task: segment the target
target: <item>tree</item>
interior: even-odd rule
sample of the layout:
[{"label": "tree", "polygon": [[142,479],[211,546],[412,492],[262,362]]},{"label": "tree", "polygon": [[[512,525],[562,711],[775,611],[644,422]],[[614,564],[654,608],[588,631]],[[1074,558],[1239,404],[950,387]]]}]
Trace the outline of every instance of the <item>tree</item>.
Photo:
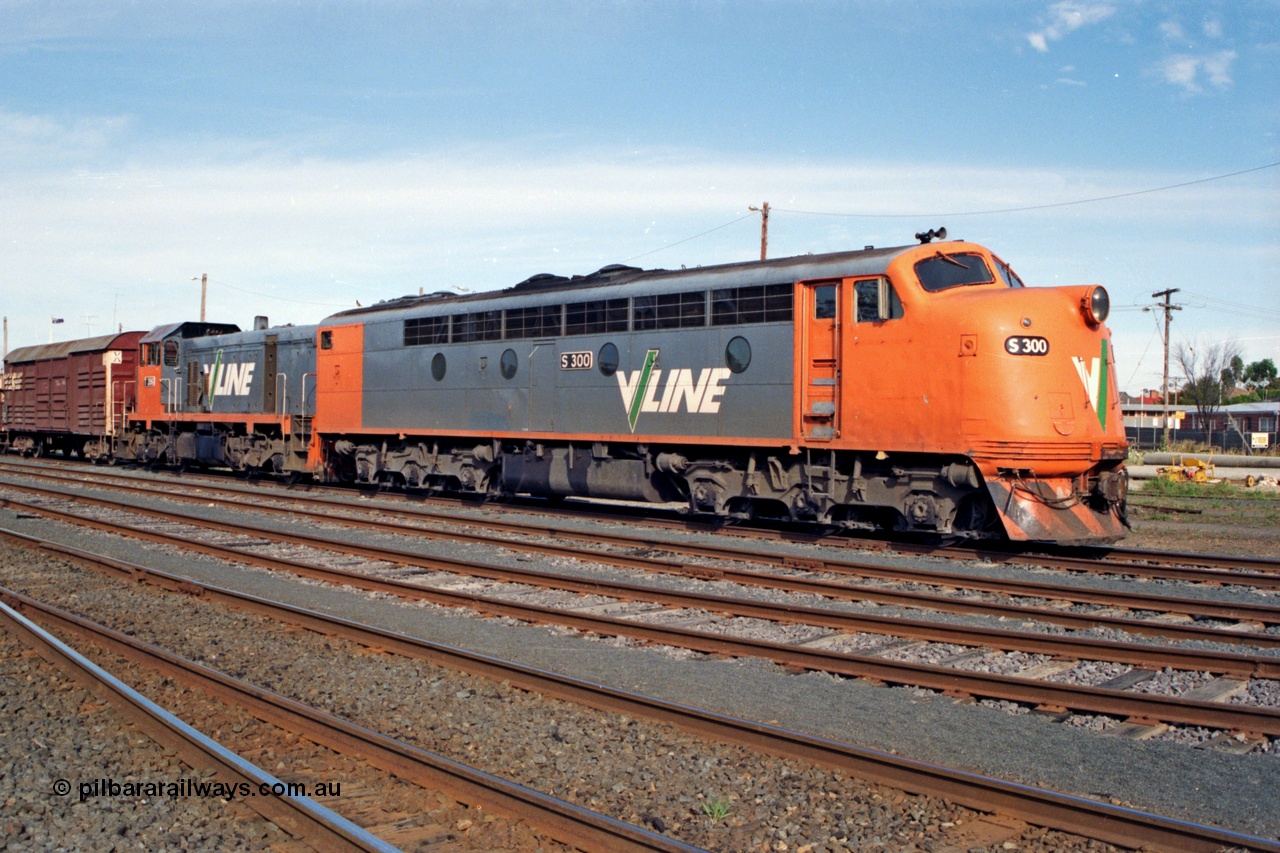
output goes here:
[{"label": "tree", "polygon": [[1264,388],[1275,382],[1277,378],[1277,367],[1272,359],[1269,358],[1250,363],[1244,370],[1241,377],[1244,383],[1252,389]]},{"label": "tree", "polygon": [[1246,368],[1242,358],[1238,355],[1230,359],[1230,363],[1228,368],[1223,373],[1222,379],[1225,386],[1233,391],[1242,382]]},{"label": "tree", "polygon": [[1194,343],[1177,345],[1175,360],[1184,378],[1184,384],[1180,392],[1181,399],[1195,406],[1202,419],[1207,421],[1219,408],[1228,389],[1223,386],[1232,384],[1233,362],[1240,361],[1241,347],[1235,340],[1199,346]]}]

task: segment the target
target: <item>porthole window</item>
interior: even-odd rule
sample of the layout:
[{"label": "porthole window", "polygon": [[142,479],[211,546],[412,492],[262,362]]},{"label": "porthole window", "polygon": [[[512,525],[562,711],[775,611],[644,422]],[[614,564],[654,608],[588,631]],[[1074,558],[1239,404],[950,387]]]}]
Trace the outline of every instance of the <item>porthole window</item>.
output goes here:
[{"label": "porthole window", "polygon": [[500,371],[503,378],[509,380],[513,378],[516,374],[518,365],[517,355],[513,349],[508,348],[502,354],[500,360]]},{"label": "porthole window", "polygon": [[750,344],[744,337],[738,336],[730,340],[725,351],[725,357],[727,365],[733,373],[738,374],[744,372],[750,364],[752,352]]},{"label": "porthole window", "polygon": [[431,362],[431,370],[433,378],[437,381],[442,381],[446,374],[446,359],[443,353],[436,353]]},{"label": "porthole window", "polygon": [[619,365],[619,353],[617,347],[611,343],[607,343],[600,348],[597,362],[599,371],[606,377],[611,376],[615,373]]}]

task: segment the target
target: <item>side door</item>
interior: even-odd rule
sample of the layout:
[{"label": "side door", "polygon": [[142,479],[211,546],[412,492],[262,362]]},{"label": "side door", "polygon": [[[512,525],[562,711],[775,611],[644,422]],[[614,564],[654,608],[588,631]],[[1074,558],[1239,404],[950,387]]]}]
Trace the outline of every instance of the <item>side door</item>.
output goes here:
[{"label": "side door", "polygon": [[555,430],[556,418],[556,383],[559,366],[555,339],[550,339],[530,341],[528,380],[529,417],[528,428],[529,432],[548,432]]},{"label": "side door", "polygon": [[841,422],[840,402],[841,368],[841,329],[848,299],[843,298],[844,283],[838,280],[801,282],[799,298],[800,315],[798,377],[800,389],[799,434],[804,440],[829,441],[839,437]]}]

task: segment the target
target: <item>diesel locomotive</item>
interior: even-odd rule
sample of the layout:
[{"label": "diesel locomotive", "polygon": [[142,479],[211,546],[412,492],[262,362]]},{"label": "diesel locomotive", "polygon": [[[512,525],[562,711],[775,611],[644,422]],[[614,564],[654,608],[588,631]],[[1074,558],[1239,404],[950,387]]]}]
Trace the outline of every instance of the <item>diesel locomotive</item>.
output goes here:
[{"label": "diesel locomotive", "polygon": [[[1075,543],[1116,541],[1126,529],[1127,447],[1115,382],[1106,290],[1097,285],[1028,289],[1004,261],[975,242],[932,242],[926,233],[918,244],[677,270],[647,270],[614,264],[585,276],[538,275],[505,290],[465,295],[444,292],[400,298],[335,314],[315,325],[244,330],[220,324],[178,323],[137,336],[133,376],[116,375],[126,399],[111,402],[103,429],[67,440],[14,419],[6,402],[5,425],[13,448],[69,447],[91,458],[193,464],[309,476],[317,480],[499,495],[516,493],[682,503],[696,513],[812,521],[839,527]],[[40,359],[23,349],[9,355],[7,381],[24,400]]]}]

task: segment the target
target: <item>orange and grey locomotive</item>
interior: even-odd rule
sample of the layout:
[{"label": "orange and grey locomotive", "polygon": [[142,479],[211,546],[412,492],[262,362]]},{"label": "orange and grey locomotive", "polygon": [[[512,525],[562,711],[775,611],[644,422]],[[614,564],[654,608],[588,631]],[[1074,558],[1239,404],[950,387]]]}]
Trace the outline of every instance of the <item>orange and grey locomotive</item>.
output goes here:
[{"label": "orange and grey locomotive", "polygon": [[1125,530],[1127,446],[1118,403],[1104,289],[1097,285],[1027,289],[1005,262],[978,244],[922,238],[921,244],[680,270],[611,266],[584,277],[537,276],[505,290],[464,296],[443,293],[406,297],[330,316],[314,326],[242,332],[190,323],[157,329],[142,340],[137,403],[122,434],[111,436],[117,455],[309,475],[321,480],[501,494],[523,493],[681,503],[700,513],[813,521],[850,528],[1069,542],[1114,542]]}]

